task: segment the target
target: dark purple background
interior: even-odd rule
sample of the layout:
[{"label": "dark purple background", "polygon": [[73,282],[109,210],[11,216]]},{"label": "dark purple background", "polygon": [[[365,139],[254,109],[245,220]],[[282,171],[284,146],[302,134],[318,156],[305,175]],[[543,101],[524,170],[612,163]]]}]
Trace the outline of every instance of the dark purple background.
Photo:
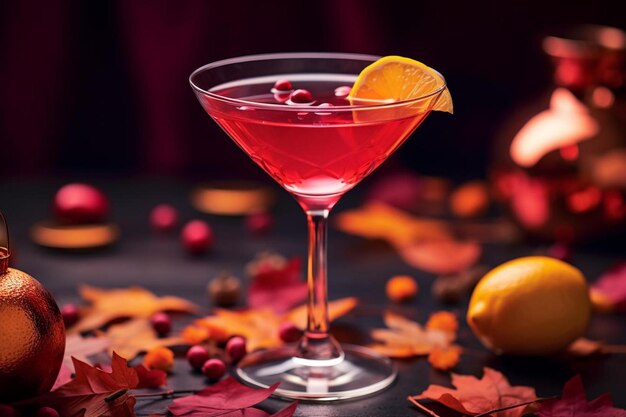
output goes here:
[{"label": "dark purple background", "polygon": [[439,114],[430,117],[389,166],[403,164],[424,173],[448,175],[459,178],[480,176],[485,172],[494,134],[504,119],[516,105],[546,90],[550,83],[550,66],[540,49],[541,37],[561,26],[576,23],[626,25],[615,1],[603,0],[579,4],[530,0],[513,5],[509,2],[455,2],[433,1],[405,2],[386,0],[330,0],[310,2],[278,1],[125,0],[109,1],[0,1],[0,173],[3,178],[33,176],[133,175],[138,174],[213,177],[263,177],[260,171],[219,130],[197,104],[186,79],[192,70],[211,61],[245,54],[288,51],[339,51],[403,55],[416,58],[440,70],[446,76],[455,101],[455,117]]}]

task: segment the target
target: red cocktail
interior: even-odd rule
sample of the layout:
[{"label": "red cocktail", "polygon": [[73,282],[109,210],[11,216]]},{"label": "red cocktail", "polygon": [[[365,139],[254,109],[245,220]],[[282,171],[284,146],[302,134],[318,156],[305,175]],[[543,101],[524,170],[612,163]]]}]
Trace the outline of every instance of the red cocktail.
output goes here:
[{"label": "red cocktail", "polygon": [[343,194],[352,188],[394,152],[436,106],[442,97],[450,100],[443,77],[433,71],[428,86],[412,85],[401,80],[395,89],[401,96],[377,97],[377,92],[361,97],[346,97],[349,89],[363,70],[378,57],[350,54],[276,54],[251,56],[217,62],[198,69],[190,77],[191,84],[200,102],[208,113],[251,158],[297,199],[307,215],[309,230],[308,279],[309,284],[308,321],[304,337],[298,344],[267,351],[253,352],[240,363],[236,371],[238,377],[248,383],[265,387],[281,381],[276,394],[285,397],[324,401],[349,398],[370,394],[388,386],[396,376],[395,368],[389,360],[365,348],[354,346],[340,346],[328,332],[326,281],[326,222],[330,210]]}]

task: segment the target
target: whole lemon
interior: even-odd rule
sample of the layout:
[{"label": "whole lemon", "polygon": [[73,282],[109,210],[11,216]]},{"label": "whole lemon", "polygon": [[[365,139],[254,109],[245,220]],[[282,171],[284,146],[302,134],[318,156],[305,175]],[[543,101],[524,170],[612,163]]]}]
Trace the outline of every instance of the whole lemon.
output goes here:
[{"label": "whole lemon", "polygon": [[521,355],[547,355],[559,352],[585,333],[591,314],[591,307],[586,280],[580,270],[562,261],[550,257],[534,256],[519,258],[505,263],[492,270],[481,279],[472,295],[467,314],[467,321],[475,334],[485,346],[497,353],[503,353]]},{"label": "whole lemon", "polygon": [[[52,386],[60,370],[65,347],[65,333],[63,321],[58,307],[50,293],[36,279],[21,271],[6,267],[6,262],[0,262],[0,403],[13,401],[34,396],[48,391]],[[4,257],[1,261],[7,261]]]}]

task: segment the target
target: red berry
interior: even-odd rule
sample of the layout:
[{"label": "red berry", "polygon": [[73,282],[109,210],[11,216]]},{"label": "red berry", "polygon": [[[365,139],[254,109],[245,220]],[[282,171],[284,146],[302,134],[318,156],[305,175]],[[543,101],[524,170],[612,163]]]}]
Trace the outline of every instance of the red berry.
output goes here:
[{"label": "red berry", "polygon": [[286,343],[292,343],[298,341],[302,335],[302,331],[295,326],[292,322],[282,322],[279,328],[279,336],[282,341]]},{"label": "red berry", "polygon": [[189,364],[196,370],[201,370],[205,362],[209,360],[209,355],[207,350],[203,346],[197,345],[193,345],[187,352],[186,357]]},{"label": "red berry", "polygon": [[213,380],[218,380],[224,375],[226,371],[226,367],[223,361],[216,358],[207,360],[202,367],[202,372],[208,379]]},{"label": "red berry", "polygon": [[170,333],[172,325],[169,315],[165,313],[160,312],[155,314],[151,318],[151,323],[153,328],[157,333],[161,337],[165,337]]},{"label": "red berry", "polygon": [[290,102],[296,104],[310,104],[314,102],[314,100],[312,95],[309,91],[302,89],[298,89],[294,91],[290,94],[289,100]]},{"label": "red berry", "polygon": [[266,233],[271,230],[274,224],[273,216],[269,213],[265,212],[256,212],[258,213],[253,213],[247,216],[245,220],[245,225],[248,231],[254,234],[261,235]]},{"label": "red berry", "polygon": [[17,410],[13,407],[9,405],[1,404],[0,405],[0,417],[18,417],[19,414]]},{"label": "red berry", "polygon": [[237,362],[245,356],[247,352],[246,346],[246,342],[244,338],[239,336],[235,336],[228,341],[226,345],[226,352],[228,356],[233,363]]},{"label": "red berry", "polygon": [[72,326],[77,323],[80,317],[80,313],[78,307],[73,304],[66,304],[61,308],[61,312],[66,329]]},{"label": "red berry", "polygon": [[58,417],[60,416],[58,412],[54,408],[48,407],[42,407],[37,410],[37,411],[35,415],[37,417]]},{"label": "red berry", "polygon": [[213,245],[213,233],[211,227],[206,222],[199,220],[194,220],[187,223],[182,230],[181,237],[182,243],[186,250],[192,254],[200,254],[206,252]]},{"label": "red berry", "polygon": [[105,194],[100,190],[88,184],[75,183],[62,186],[55,195],[53,202],[53,207],[57,216],[61,221],[74,224],[81,223],[93,223],[105,220],[109,212],[109,203]]},{"label": "red berry", "polygon": [[158,231],[169,231],[175,228],[177,224],[178,220],[178,214],[176,209],[170,205],[166,204],[159,204],[153,208],[150,214],[150,222],[153,228]]},{"label": "red berry", "polygon": [[293,87],[291,82],[285,79],[282,79],[275,82],[272,92],[279,92],[290,91],[294,88]]}]

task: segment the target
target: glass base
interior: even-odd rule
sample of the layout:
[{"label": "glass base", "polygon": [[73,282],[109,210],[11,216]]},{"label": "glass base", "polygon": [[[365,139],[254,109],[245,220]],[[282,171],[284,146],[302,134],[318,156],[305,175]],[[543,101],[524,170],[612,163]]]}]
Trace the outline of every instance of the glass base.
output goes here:
[{"label": "glass base", "polygon": [[297,345],[270,350],[255,352],[248,355],[239,363],[235,371],[236,376],[243,382],[249,385],[266,388],[280,381],[278,389],[274,392],[274,396],[309,401],[330,401],[357,398],[375,393],[389,386],[395,379],[397,372],[391,360],[367,348],[350,345],[342,345],[344,356],[342,360],[318,361],[324,366],[311,366],[315,361],[297,358]]}]

